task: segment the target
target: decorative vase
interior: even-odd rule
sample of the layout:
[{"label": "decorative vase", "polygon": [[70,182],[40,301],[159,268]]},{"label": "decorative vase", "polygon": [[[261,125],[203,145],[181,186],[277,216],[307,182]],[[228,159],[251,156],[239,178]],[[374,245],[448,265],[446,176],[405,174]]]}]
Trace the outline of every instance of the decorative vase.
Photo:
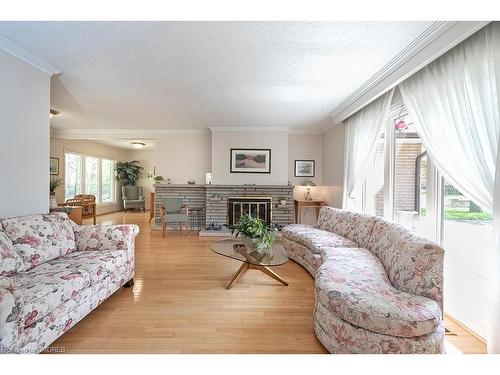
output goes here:
[{"label": "decorative vase", "polygon": [[51,193],[49,199],[49,205],[50,209],[54,209],[58,207],[57,199],[55,193]]}]

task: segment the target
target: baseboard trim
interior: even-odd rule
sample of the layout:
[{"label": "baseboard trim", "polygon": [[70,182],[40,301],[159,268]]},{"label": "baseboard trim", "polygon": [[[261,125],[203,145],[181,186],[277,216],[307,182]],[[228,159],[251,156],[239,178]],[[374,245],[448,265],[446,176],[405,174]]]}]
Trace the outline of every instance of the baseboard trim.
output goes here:
[{"label": "baseboard trim", "polygon": [[447,313],[444,313],[444,316],[458,325],[465,330],[470,334],[485,344],[487,344],[487,340],[472,330],[463,323]]}]

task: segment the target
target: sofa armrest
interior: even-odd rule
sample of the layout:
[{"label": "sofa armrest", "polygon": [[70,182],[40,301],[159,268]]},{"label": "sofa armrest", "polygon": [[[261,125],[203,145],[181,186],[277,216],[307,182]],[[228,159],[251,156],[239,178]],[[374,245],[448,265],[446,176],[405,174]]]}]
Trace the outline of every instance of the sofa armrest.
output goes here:
[{"label": "sofa armrest", "polygon": [[0,276],[0,353],[15,352],[15,346],[19,338],[19,332],[22,326],[20,310],[20,293],[8,277]]},{"label": "sofa armrest", "polygon": [[136,225],[128,224],[126,225],[94,225],[86,226],[74,225],[74,229],[76,246],[77,251],[110,250],[134,250],[135,237],[139,234],[139,227]]}]

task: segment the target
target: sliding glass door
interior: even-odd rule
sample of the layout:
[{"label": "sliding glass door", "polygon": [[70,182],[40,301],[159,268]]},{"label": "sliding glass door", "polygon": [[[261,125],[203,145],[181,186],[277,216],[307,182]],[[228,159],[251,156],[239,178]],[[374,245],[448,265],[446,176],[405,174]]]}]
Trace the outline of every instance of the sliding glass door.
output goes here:
[{"label": "sliding glass door", "polygon": [[439,244],[445,249],[445,311],[484,337],[486,330],[484,324],[487,320],[489,270],[488,255],[492,248],[492,215],[474,202],[444,178],[441,172],[437,170],[404,106],[396,108],[390,113],[383,133],[380,137],[375,155],[362,188],[355,192],[357,210],[397,222],[418,234]]},{"label": "sliding glass door", "polygon": [[485,337],[488,314],[487,308],[489,299],[488,295],[489,289],[488,285],[491,278],[489,264],[489,252],[492,248],[492,215],[484,210],[449,182],[443,178],[442,183],[443,194],[441,215],[442,219],[442,226],[441,243],[446,252],[445,257],[445,281],[446,285],[445,304],[445,311],[458,319],[479,334]]}]

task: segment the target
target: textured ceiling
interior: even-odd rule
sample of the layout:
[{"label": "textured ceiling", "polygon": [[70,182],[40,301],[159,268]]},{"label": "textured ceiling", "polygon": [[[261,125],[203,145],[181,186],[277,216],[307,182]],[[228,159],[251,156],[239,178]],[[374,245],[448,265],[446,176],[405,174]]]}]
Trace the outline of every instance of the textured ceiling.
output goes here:
[{"label": "textured ceiling", "polygon": [[0,22],[0,34],[61,70],[63,75],[53,78],[51,106],[62,113],[50,120],[55,129],[204,129],[211,127],[288,127],[296,129],[318,130],[327,125],[330,112],[428,27],[432,22],[126,22]]}]

